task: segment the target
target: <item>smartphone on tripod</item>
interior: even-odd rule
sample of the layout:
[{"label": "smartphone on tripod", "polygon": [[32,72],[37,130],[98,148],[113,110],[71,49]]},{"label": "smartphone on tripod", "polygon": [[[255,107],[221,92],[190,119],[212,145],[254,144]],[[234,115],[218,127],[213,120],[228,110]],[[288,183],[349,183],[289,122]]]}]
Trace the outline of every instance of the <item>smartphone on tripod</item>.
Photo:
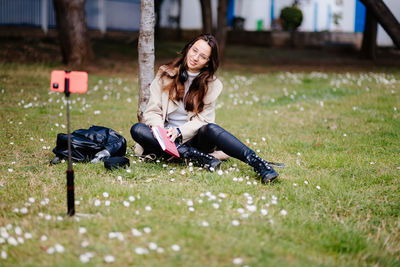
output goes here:
[{"label": "smartphone on tripod", "polygon": [[88,84],[88,76],[87,72],[75,71],[70,72],[61,70],[55,70],[51,72],[51,82],[50,87],[52,91],[59,92],[66,92],[66,88],[69,93],[78,93],[82,94],[87,92]]},{"label": "smartphone on tripod", "polygon": [[68,142],[68,167],[66,172],[67,176],[67,207],[68,211],[67,214],[72,217],[75,213],[74,180],[74,173],[72,165],[71,152],[71,145],[70,122],[70,116],[69,114],[70,110],[69,97],[71,93],[86,93],[88,86],[88,75],[86,72],[74,71],[64,70],[66,71],[59,70],[55,70],[51,72],[51,81],[50,88],[52,91],[65,93],[67,100],[67,120]]}]

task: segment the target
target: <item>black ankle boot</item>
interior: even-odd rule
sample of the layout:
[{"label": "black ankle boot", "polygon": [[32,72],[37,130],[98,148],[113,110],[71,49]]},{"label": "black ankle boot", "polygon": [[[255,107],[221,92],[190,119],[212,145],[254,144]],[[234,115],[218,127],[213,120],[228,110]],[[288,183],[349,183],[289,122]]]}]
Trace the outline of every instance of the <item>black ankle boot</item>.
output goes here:
[{"label": "black ankle boot", "polygon": [[214,171],[221,163],[221,161],[212,156],[202,152],[198,151],[196,148],[184,145],[182,145],[177,148],[181,158],[187,159],[196,163],[203,167],[204,167],[210,170],[210,171]]},{"label": "black ankle boot", "polygon": [[266,161],[259,157],[254,153],[253,153],[246,157],[247,161],[246,163],[254,168],[255,172],[260,176],[263,183],[273,182],[272,181],[279,176],[279,175]]}]

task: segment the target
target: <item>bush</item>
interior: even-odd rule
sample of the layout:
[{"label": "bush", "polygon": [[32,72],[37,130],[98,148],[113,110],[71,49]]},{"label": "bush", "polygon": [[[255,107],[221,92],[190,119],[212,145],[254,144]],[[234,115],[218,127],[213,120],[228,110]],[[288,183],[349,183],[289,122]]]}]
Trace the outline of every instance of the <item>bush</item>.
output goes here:
[{"label": "bush", "polygon": [[284,30],[294,30],[298,28],[301,24],[303,19],[303,15],[301,10],[298,8],[294,6],[289,6],[291,7],[286,7],[281,10],[280,17],[282,24]]}]

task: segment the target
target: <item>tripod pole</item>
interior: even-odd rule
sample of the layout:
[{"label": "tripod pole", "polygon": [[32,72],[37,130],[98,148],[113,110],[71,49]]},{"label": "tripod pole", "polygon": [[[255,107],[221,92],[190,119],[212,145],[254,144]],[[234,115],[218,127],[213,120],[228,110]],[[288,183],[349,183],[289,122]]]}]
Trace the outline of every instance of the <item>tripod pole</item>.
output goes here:
[{"label": "tripod pole", "polygon": [[[75,213],[74,198],[74,172],[72,167],[71,150],[71,143],[70,122],[70,105],[69,94],[70,96],[69,87],[69,78],[65,78],[65,94],[67,102],[67,130],[68,136],[67,134],[68,140],[68,168],[66,172],[67,174],[67,200],[68,212],[67,214],[72,217]],[[67,74],[70,71],[66,71]]]}]

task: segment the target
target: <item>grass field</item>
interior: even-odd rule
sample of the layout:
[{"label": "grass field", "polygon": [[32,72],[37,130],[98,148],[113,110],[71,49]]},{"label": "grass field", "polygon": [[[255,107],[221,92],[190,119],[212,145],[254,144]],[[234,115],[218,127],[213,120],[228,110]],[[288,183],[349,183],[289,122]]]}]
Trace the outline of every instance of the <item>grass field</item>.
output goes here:
[{"label": "grass field", "polygon": [[72,96],[72,129],[88,128],[92,125],[106,126],[118,131],[127,139],[131,167],[126,170],[107,171],[102,164],[75,164],[76,211],[90,216],[66,217],[66,163],[50,166],[57,133],[66,132],[66,109],[63,95],[49,92],[50,70],[63,66],[30,63],[24,64],[0,63],[0,153],[0,266],[53,266],[106,265],[110,263],[119,266],[281,266],[400,266],[400,157],[400,71],[376,69],[372,72],[254,72],[224,68],[218,73],[225,86],[217,107],[217,122],[255,150],[266,160],[286,163],[286,169],[277,169],[281,177],[271,185],[262,185],[250,167],[233,158],[222,163],[221,172],[212,173],[182,164],[142,162],[132,155],[133,142],[128,131],[135,121],[138,95],[136,73],[90,73],[88,94]]}]

